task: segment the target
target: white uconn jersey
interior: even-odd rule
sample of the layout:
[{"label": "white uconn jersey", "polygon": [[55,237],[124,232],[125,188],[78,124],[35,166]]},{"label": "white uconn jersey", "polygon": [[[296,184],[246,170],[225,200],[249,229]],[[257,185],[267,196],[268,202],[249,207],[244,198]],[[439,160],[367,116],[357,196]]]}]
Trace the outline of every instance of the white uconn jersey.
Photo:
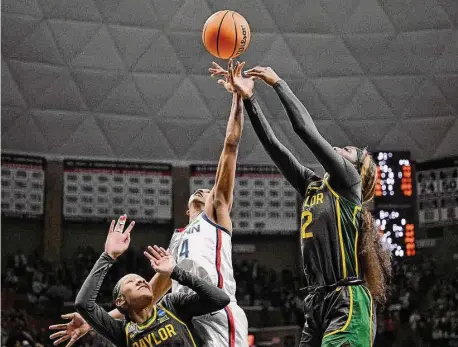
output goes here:
[{"label": "white uconn jersey", "polygon": [[[236,302],[235,296],[236,284],[233,273],[232,258],[232,250],[231,235],[229,231],[209,220],[205,213],[201,213],[198,217],[189,224],[186,228],[177,230],[172,237],[169,248],[172,255],[180,267],[213,284],[224,290],[229,296],[232,302]],[[173,281],[172,292],[188,292],[190,289]]]},{"label": "white uconn jersey", "polygon": [[[203,212],[184,229],[179,229],[173,235],[168,248],[180,267],[213,284],[224,290],[231,299],[231,303],[222,310],[192,319],[193,327],[203,341],[202,347],[248,347],[248,323],[244,311],[237,305],[235,297],[236,285],[233,275],[231,233],[209,220]],[[187,292],[192,290],[173,281],[172,292]]]}]

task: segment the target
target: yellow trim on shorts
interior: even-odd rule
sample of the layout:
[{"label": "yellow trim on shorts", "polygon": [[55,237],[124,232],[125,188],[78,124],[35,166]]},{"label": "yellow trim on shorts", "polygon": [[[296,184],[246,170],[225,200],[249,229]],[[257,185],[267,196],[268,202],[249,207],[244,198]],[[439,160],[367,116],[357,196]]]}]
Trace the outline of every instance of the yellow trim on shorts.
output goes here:
[{"label": "yellow trim on shorts", "polygon": [[185,323],[179,319],[172,313],[164,307],[162,305],[158,304],[159,307],[171,316],[180,323],[185,326],[186,329],[192,341],[194,347],[198,347],[197,346],[194,340],[193,336],[188,327],[186,323]]},{"label": "yellow trim on shorts", "polygon": [[344,326],[340,329],[335,330],[323,336],[323,339],[327,337],[335,334],[341,332],[345,331],[348,326],[350,323],[352,317],[353,305],[353,298],[352,287],[350,286],[348,286],[350,297],[350,305],[349,314],[346,322]]},{"label": "yellow trim on shorts", "polygon": [[356,225],[356,217],[358,210],[360,210],[363,208],[360,206],[355,206],[355,208],[353,214],[353,224],[355,227],[356,232],[354,249],[355,265],[356,277],[359,277],[358,258],[358,253],[357,249],[358,241],[359,231]]},{"label": "yellow trim on shorts", "polygon": [[337,223],[339,237],[339,241],[341,252],[342,259],[343,277],[346,278],[347,276],[346,260],[344,247],[343,240],[341,221],[340,197],[330,186],[328,181],[328,179],[324,182],[330,191],[334,196],[336,200]]}]

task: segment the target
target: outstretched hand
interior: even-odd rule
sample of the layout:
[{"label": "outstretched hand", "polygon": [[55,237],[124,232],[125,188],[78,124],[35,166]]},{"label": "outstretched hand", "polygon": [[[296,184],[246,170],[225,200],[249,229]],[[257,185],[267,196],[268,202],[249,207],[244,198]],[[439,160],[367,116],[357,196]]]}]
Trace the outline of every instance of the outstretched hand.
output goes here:
[{"label": "outstretched hand", "polygon": [[115,259],[125,252],[129,246],[130,242],[130,234],[136,222],[131,222],[127,229],[124,232],[124,228],[127,217],[128,216],[124,215],[119,217],[119,218],[115,226],[115,220],[112,221],[109,230],[105,245],[105,252],[113,259]]},{"label": "outstretched hand", "polygon": [[65,314],[61,316],[64,319],[71,319],[71,321],[67,323],[58,324],[49,326],[49,330],[58,330],[57,332],[52,334],[50,337],[51,340],[55,340],[53,344],[57,345],[65,341],[70,340],[65,347],[69,347],[73,345],[76,341],[86,334],[91,328],[87,322],[83,319],[79,313],[73,312],[75,313]]},{"label": "outstretched hand", "polygon": [[170,276],[174,269],[176,265],[176,263],[174,259],[171,255],[169,251],[155,245],[154,247],[148,246],[148,252],[145,250],[144,254],[150,261],[152,268],[158,273],[164,275]]},{"label": "outstretched hand", "polygon": [[235,92],[242,96],[242,98],[246,99],[250,97],[253,93],[254,81],[257,77],[250,77],[246,78],[242,76],[242,72],[245,62],[237,62],[234,67],[232,58],[230,59],[228,65],[228,70],[224,70],[221,66],[214,62],[212,64],[213,68],[208,69],[212,77],[219,76],[224,76],[224,79],[219,79],[218,84],[222,85],[227,91],[233,93]]},{"label": "outstretched hand", "polygon": [[267,84],[271,86],[275,85],[277,82],[281,80],[280,78],[271,67],[265,67],[257,66],[251,69],[250,69],[245,72],[247,76],[253,77],[261,79]]}]

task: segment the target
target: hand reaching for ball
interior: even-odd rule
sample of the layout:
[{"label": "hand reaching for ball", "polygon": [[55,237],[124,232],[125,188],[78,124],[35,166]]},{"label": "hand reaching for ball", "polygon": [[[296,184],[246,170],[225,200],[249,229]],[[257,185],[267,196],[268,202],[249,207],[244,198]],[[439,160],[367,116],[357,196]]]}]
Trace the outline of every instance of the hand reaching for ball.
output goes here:
[{"label": "hand reaching for ball", "polygon": [[218,80],[218,84],[222,85],[227,91],[232,93],[235,92],[239,94],[243,99],[249,99],[253,94],[254,81],[256,78],[255,76],[246,78],[242,76],[242,72],[245,62],[237,62],[234,67],[232,59],[228,62],[228,70],[225,70],[220,66],[217,63],[213,62],[213,68],[209,69],[212,77],[217,76],[224,76],[224,80],[222,79]]}]

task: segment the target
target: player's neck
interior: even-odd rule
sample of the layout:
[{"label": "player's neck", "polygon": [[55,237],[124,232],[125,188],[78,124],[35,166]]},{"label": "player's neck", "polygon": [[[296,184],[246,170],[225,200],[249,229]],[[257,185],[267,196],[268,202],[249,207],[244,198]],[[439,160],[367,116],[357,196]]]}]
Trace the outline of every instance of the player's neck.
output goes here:
[{"label": "player's neck", "polygon": [[189,212],[189,223],[196,219],[202,212],[203,210],[199,208],[198,209],[192,208]]},{"label": "player's neck", "polygon": [[152,316],[154,308],[155,307],[151,305],[139,310],[132,310],[132,312],[129,312],[130,319],[136,323],[141,324],[145,322]]}]

